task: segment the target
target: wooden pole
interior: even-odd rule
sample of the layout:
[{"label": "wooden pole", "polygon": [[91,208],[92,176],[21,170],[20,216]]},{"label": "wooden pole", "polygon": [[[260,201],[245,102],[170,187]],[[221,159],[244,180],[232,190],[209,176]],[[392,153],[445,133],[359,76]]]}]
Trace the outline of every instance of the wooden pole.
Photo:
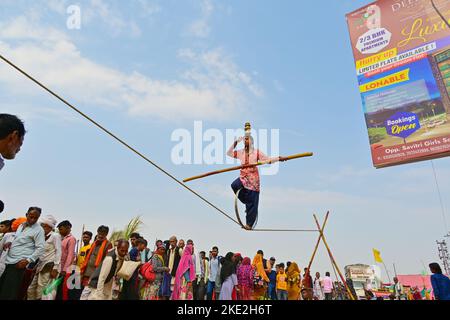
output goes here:
[{"label": "wooden pole", "polygon": [[335,266],[338,273],[349,295],[352,300],[355,300],[355,298],[352,293],[347,284],[345,279],[342,274],[336,262],[328,245],[325,237],[323,233],[320,229],[320,225],[316,216],[317,215],[313,215],[313,216],[315,220],[316,224],[320,231],[321,237],[326,248],[330,257],[331,261],[334,265]]},{"label": "wooden pole", "polygon": [[[275,163],[281,161],[278,159],[273,159],[266,161],[258,162],[254,164],[250,164],[237,166],[210,172],[196,176],[188,178],[183,180],[183,182],[187,182],[198,179],[204,178],[209,176],[227,172],[239,170],[246,168],[254,167],[269,164]],[[313,156],[313,153],[301,153],[303,154],[298,154],[285,157],[284,156],[284,160],[291,160],[305,157],[309,157]]]},{"label": "wooden pole", "polygon": [[329,214],[329,210],[326,214],[325,219],[324,221],[321,229],[319,229],[319,233],[320,233],[317,241],[312,255],[308,265],[307,270],[309,272],[314,259],[318,249],[318,247],[322,238],[322,234],[327,222]]},{"label": "wooden pole", "polygon": [[82,246],[83,242],[83,236],[85,229],[85,225],[83,224],[81,236],[79,244],[79,247],[77,251],[78,251],[78,256],[81,252],[81,248],[84,246]]},{"label": "wooden pole", "polygon": [[[306,274],[310,274],[309,275],[312,279],[312,275],[310,273],[310,269],[313,262],[319,245],[321,240],[322,235],[319,235],[319,237],[317,241],[312,255],[308,265],[307,268]],[[326,225],[328,218],[329,214],[329,210],[326,214],[321,230],[323,231]],[[313,288],[311,288],[312,292],[313,292]],[[313,293],[312,294],[313,297]],[[319,231],[320,233],[320,230]]]}]

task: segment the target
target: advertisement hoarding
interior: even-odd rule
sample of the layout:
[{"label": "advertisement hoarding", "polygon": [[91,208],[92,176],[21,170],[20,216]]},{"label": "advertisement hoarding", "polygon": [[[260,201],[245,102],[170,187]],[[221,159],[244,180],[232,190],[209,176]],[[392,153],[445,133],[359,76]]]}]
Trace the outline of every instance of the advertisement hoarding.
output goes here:
[{"label": "advertisement hoarding", "polygon": [[377,168],[436,158],[450,155],[450,30],[438,11],[450,22],[450,0],[435,0],[436,11],[430,0],[379,0],[346,15],[355,62],[355,66],[370,143],[373,163]]}]

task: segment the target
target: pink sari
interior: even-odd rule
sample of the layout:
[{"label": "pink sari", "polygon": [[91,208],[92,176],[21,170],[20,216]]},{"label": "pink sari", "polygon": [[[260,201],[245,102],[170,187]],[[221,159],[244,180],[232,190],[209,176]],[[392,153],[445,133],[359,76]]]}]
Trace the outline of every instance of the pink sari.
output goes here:
[{"label": "pink sari", "polygon": [[237,296],[238,300],[252,300],[253,282],[253,268],[251,264],[250,258],[246,257],[243,261],[241,265],[237,270],[238,284],[239,292]]},{"label": "pink sari", "polygon": [[[192,253],[193,249],[192,245],[187,245],[185,248],[177,269],[172,297],[172,300],[192,300],[192,281],[195,281],[196,274],[195,273],[195,266],[193,262]],[[189,281],[186,280],[184,276],[188,271]],[[191,292],[191,294],[188,293]]]}]

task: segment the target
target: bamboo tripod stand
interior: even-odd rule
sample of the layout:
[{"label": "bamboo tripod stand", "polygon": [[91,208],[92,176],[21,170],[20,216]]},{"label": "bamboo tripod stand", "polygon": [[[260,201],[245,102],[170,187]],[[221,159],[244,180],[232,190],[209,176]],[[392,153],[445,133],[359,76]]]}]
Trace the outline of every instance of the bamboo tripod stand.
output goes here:
[{"label": "bamboo tripod stand", "polygon": [[310,274],[310,269],[316,255],[319,245],[322,240],[326,248],[331,262],[334,267],[337,271],[341,280],[342,281],[351,300],[356,300],[347,284],[347,283],[341,272],[328,244],[325,237],[324,232],[325,227],[328,220],[329,214],[329,210],[325,216],[324,222],[321,227],[315,213],[313,216],[319,232],[319,236],[315,246],[310,260],[307,269],[307,274]]}]

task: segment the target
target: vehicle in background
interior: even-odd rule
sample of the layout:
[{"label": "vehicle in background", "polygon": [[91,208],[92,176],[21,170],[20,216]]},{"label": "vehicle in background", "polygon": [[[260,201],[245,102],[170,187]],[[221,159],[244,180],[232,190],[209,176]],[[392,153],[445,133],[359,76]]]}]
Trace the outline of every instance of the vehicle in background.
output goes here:
[{"label": "vehicle in background", "polygon": [[356,293],[360,299],[365,299],[365,294],[364,290],[368,285],[370,290],[378,290],[381,285],[381,270],[378,266],[374,265],[358,264],[353,264],[345,266],[345,275],[346,279],[351,279]]}]

